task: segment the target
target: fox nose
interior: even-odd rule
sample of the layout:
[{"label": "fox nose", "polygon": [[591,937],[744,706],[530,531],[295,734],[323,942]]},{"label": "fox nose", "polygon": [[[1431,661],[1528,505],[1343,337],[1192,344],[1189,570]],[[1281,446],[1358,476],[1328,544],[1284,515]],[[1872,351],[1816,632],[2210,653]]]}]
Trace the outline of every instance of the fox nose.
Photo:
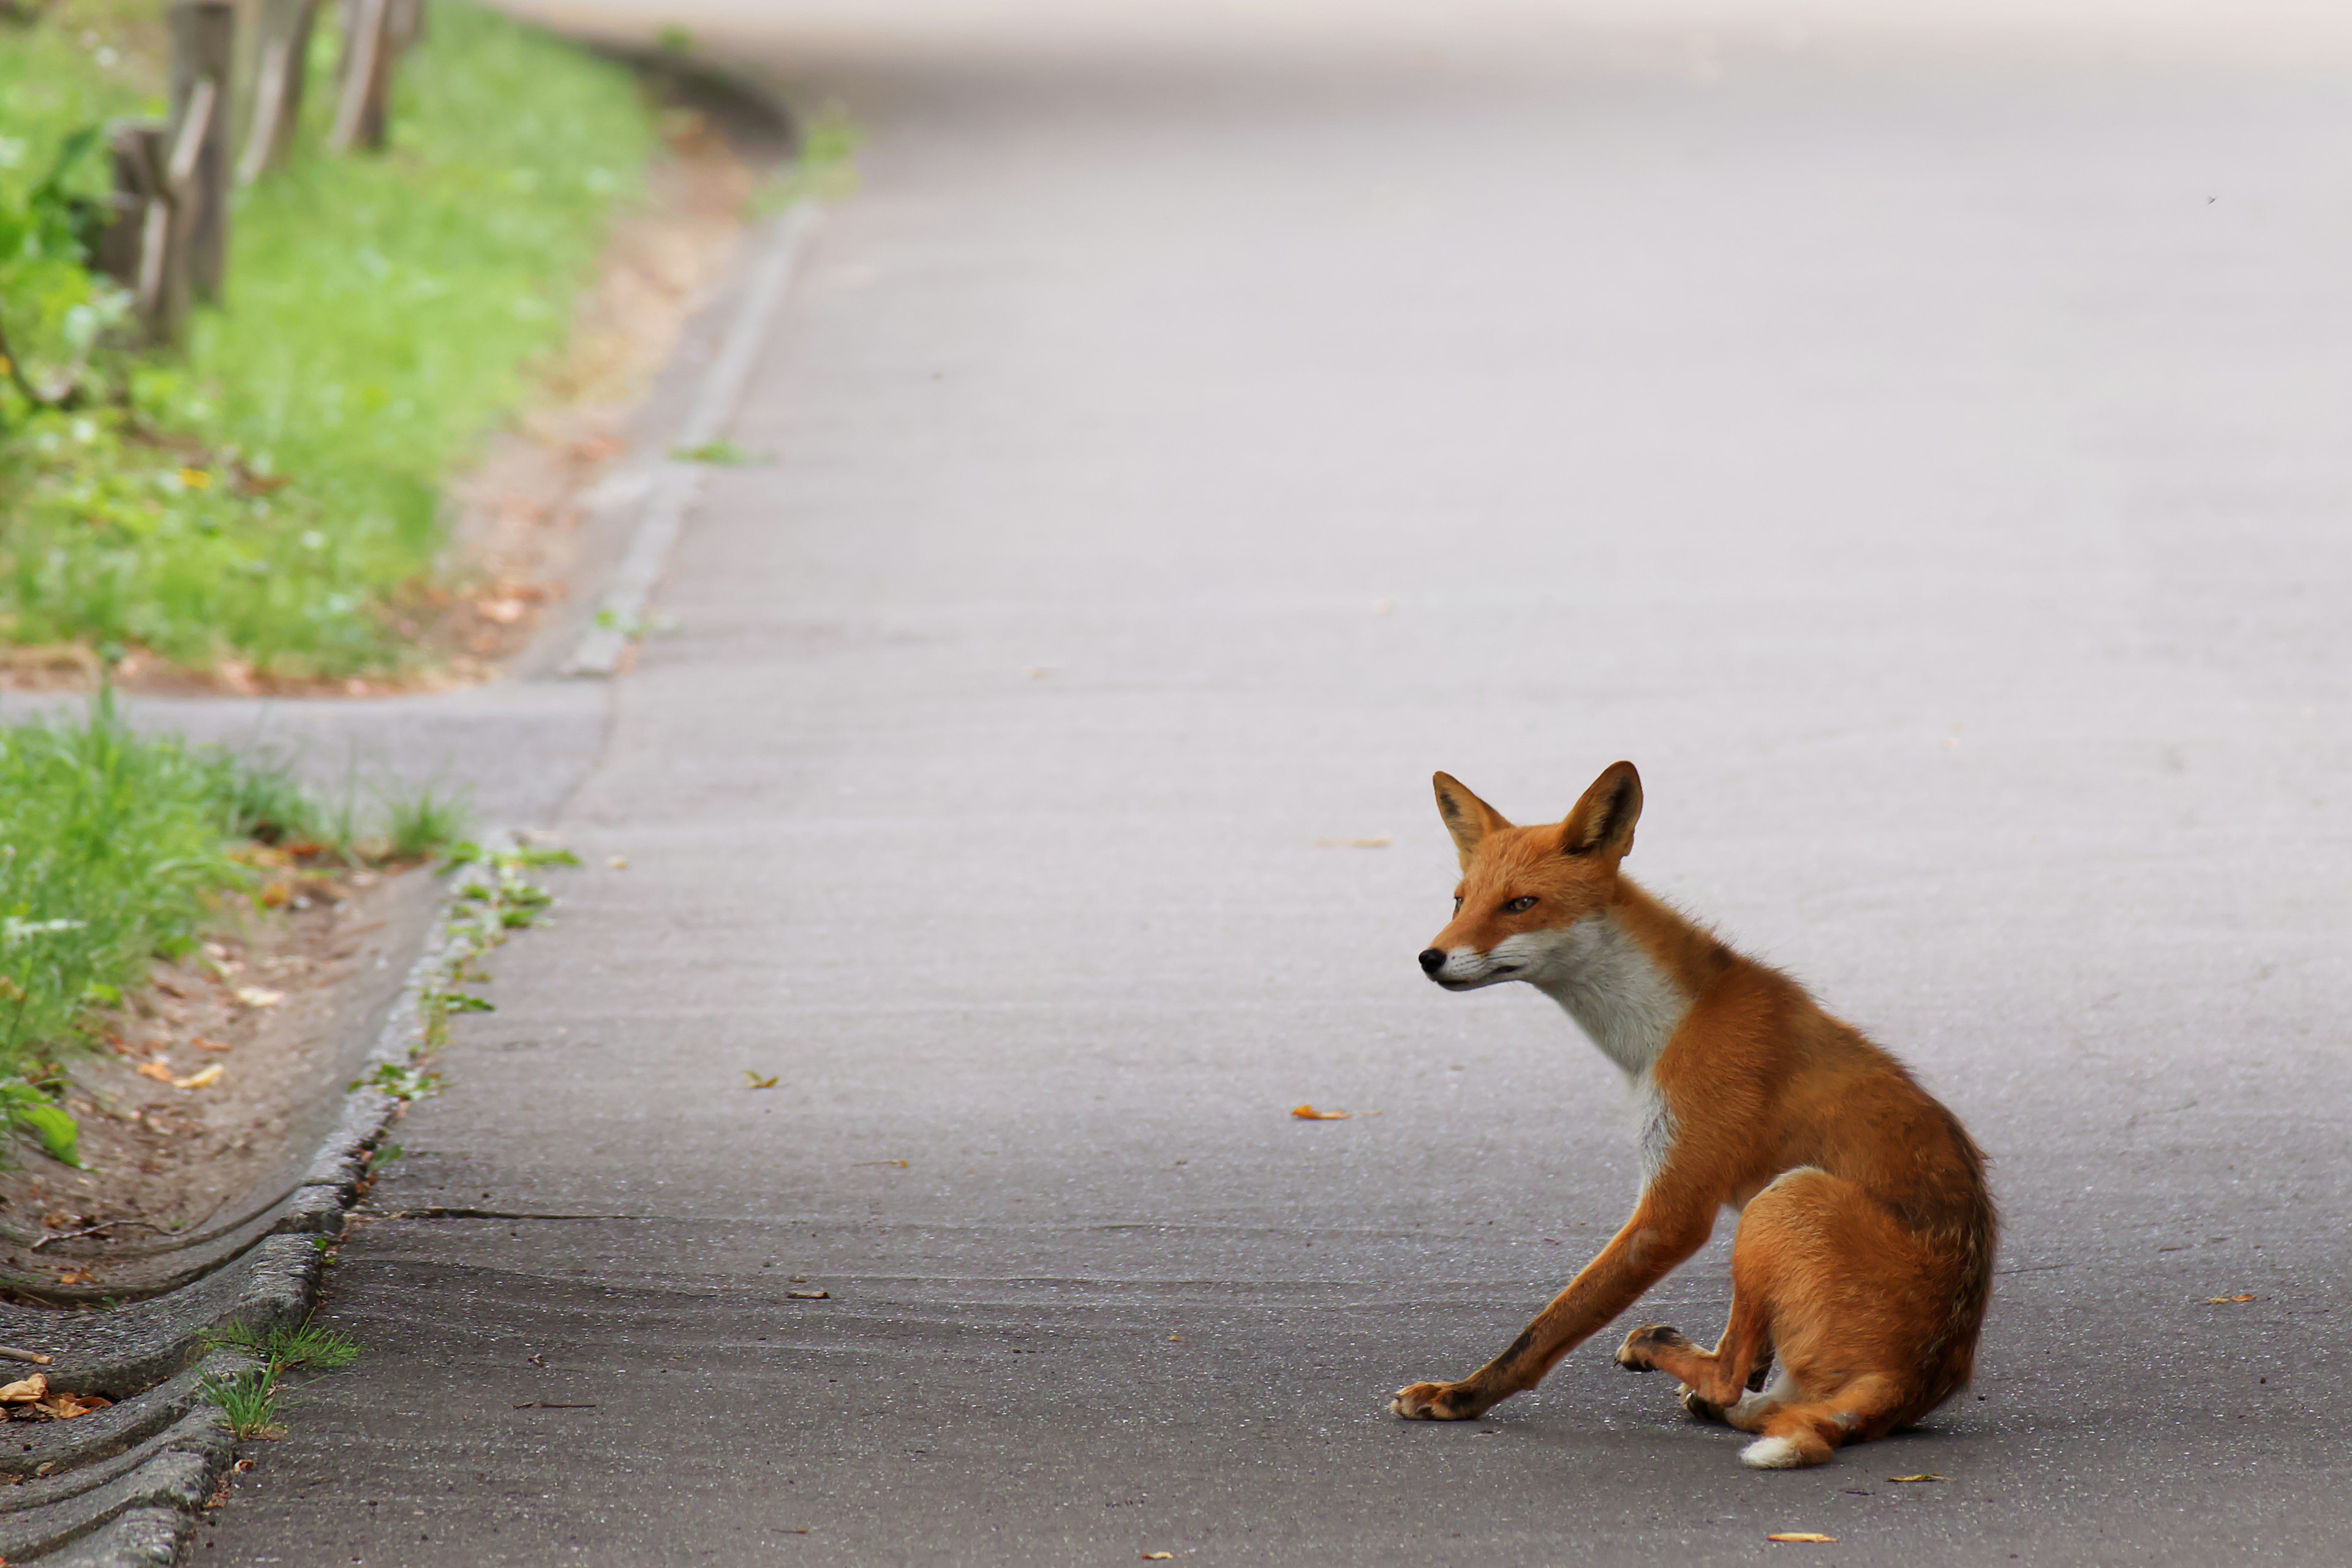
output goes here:
[{"label": "fox nose", "polygon": [[1446,963],[1446,953],[1442,950],[1433,947],[1423,951],[1419,955],[1420,965],[1426,973],[1434,974]]}]

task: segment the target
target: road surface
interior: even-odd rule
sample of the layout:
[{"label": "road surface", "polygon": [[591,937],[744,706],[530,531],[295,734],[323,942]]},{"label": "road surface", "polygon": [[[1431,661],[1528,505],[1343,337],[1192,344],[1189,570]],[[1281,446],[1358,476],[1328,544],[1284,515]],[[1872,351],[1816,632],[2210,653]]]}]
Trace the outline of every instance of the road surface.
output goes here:
[{"label": "road surface", "polygon": [[[831,213],[761,361],[734,439],[772,461],[716,471],[660,596],[677,624],[614,688],[604,751],[555,816],[588,866],[557,879],[561,919],[496,954],[495,1014],[465,1019],[376,1203],[534,1217],[377,1219],[345,1247],[326,1311],[367,1354],[305,1389],[196,1552],[205,1563],[316,1564],[1206,1563],[2341,1563],[2352,1550],[2352,1467],[2336,1379],[2352,1369],[2352,1073],[2342,1019],[2352,948],[2351,289],[2352,71],[2335,62],[1811,29],[1456,37],[1435,50],[812,52],[758,46],[866,127],[862,188]],[[1616,1072],[1533,992],[1439,993],[1413,960],[1446,917],[1454,868],[1426,781],[1441,766],[1525,821],[1558,815],[1615,757],[1641,765],[1648,802],[1630,873],[1795,973],[1907,1059],[1988,1146],[2008,1226],[1978,1384],[1924,1427],[1803,1473],[1758,1473],[1597,1341],[1479,1423],[1402,1424],[1383,1405],[1402,1382],[1463,1375],[1504,1344],[1627,1212],[1637,1168]],[[1638,1311],[1711,1339],[1723,1319],[1727,1227]]]}]

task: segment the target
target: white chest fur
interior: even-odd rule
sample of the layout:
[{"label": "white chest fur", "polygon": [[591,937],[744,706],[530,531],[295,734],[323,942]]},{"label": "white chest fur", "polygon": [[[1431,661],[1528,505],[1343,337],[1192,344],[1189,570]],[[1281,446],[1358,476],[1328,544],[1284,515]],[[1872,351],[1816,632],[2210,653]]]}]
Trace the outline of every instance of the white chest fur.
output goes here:
[{"label": "white chest fur", "polygon": [[1688,1011],[1691,1002],[1619,921],[1603,911],[1591,915],[1564,929],[1515,935],[1496,945],[1493,959],[1524,964],[1524,978],[1556,1000],[1596,1046],[1631,1079],[1641,1079],[1654,1063]]}]

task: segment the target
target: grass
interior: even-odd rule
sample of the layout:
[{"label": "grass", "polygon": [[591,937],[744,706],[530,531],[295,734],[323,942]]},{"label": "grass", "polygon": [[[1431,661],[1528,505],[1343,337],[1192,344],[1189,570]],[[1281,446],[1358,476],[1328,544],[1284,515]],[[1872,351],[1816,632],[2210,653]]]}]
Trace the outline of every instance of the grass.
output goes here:
[{"label": "grass", "polygon": [[396,859],[423,859],[460,840],[470,824],[471,811],[466,794],[428,782],[409,792],[393,795],[386,801],[384,836],[389,841],[390,856]]},{"label": "grass", "polygon": [[222,1377],[208,1373],[201,1379],[202,1396],[223,1411],[235,1436],[240,1440],[282,1436],[284,1430],[276,1424],[280,1393],[277,1375],[266,1367]]},{"label": "grass", "polygon": [[279,790],[225,757],[134,734],[117,718],[110,693],[103,693],[81,720],[0,726],[0,1080],[21,1076],[36,1051],[71,1039],[86,1009],[118,1003],[125,991],[144,983],[150,958],[186,952],[225,897],[250,884],[250,873],[228,853],[252,822],[256,805]]},{"label": "grass", "polygon": [[[628,72],[463,0],[442,0],[425,44],[400,65],[387,154],[344,158],[321,151],[336,48],[331,7],[322,7],[304,137],[291,163],[240,194],[234,212],[226,308],[198,311],[184,354],[142,356],[110,367],[128,403],[41,410],[0,384],[0,642],[142,650],[191,669],[229,663],[295,681],[399,673],[418,657],[410,647],[439,595],[442,479],[524,395],[533,365],[562,343],[571,300],[592,269],[613,210],[634,195],[655,139],[654,114]],[[76,231],[105,174],[89,154],[53,174],[76,132],[113,114],[155,109],[152,7],[118,0],[68,0],[38,26],[7,33],[0,68],[0,316],[37,385],[52,381],[122,312],[116,291],[80,270]]]},{"label": "grass", "polygon": [[258,887],[253,846],[269,846],[281,865],[289,853],[340,855],[345,861],[423,859],[456,841],[466,826],[463,799],[439,785],[380,791],[370,838],[356,836],[362,820],[352,798],[332,804],[301,784],[284,757],[250,758],[132,731],[118,716],[110,690],[102,690],[79,716],[0,725],[0,1115],[68,1163],[75,1160],[75,1124],[47,1093],[58,1085],[56,1053],[80,1041],[90,1011],[115,1005],[146,983],[150,960],[184,954],[205,931],[229,920]]},{"label": "grass", "polygon": [[204,1336],[208,1346],[242,1350],[262,1364],[226,1378],[207,1373],[201,1382],[204,1397],[221,1409],[238,1439],[276,1437],[284,1434],[277,1423],[284,1373],[299,1369],[325,1372],[343,1368],[358,1358],[360,1348],[341,1333],[307,1323],[261,1332],[236,1324]]}]

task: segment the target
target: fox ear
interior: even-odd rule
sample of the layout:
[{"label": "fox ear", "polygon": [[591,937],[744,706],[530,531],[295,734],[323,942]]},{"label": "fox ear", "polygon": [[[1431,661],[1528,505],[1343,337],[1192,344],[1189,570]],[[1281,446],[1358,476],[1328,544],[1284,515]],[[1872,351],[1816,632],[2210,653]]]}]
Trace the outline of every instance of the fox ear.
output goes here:
[{"label": "fox ear", "polygon": [[1512,826],[1505,817],[1446,773],[1439,772],[1433,775],[1433,785],[1440,814],[1455,844],[1462,867],[1466,868],[1478,844],[1490,833]]},{"label": "fox ear", "polygon": [[1584,794],[1563,823],[1562,847],[1564,854],[1622,858],[1633,847],[1635,826],[1643,805],[1643,792],[1637,770],[1629,761],[1619,761],[1607,768]]}]

